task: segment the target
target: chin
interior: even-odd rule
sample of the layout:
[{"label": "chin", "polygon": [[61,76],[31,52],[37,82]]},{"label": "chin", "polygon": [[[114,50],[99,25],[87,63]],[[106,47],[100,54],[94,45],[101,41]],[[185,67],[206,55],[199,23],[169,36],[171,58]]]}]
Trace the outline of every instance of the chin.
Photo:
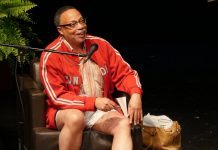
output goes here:
[{"label": "chin", "polygon": [[86,38],[84,37],[85,38],[80,38],[77,40],[79,43],[83,43],[84,42]]}]

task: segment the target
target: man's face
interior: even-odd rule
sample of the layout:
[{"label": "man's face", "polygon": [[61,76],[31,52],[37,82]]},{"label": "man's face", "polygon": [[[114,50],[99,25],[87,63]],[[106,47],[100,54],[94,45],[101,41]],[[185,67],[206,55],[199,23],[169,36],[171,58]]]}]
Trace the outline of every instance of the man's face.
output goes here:
[{"label": "man's face", "polygon": [[57,29],[58,29],[58,32],[72,45],[78,45],[84,42],[86,35],[87,30],[87,26],[86,23],[85,18],[83,18],[80,12],[75,9],[70,9],[66,11],[60,16],[60,23]]}]

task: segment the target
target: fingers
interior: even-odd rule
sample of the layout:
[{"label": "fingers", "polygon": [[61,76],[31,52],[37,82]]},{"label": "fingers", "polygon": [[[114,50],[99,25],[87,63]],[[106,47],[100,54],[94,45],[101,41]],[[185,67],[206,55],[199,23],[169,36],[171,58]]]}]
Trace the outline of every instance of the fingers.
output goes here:
[{"label": "fingers", "polygon": [[143,120],[143,111],[141,109],[141,115],[140,122],[144,121]]},{"label": "fingers", "polygon": [[114,109],[118,111],[120,113],[124,115],[124,114],[120,106],[116,106]]},{"label": "fingers", "polygon": [[105,102],[102,108],[102,111],[109,111],[113,109],[114,109],[120,113],[124,115],[124,114],[120,106],[115,103],[114,101],[110,100],[109,100]]},{"label": "fingers", "polygon": [[132,95],[129,102],[128,110],[130,117],[130,123],[134,123],[135,125],[140,123],[142,120],[142,108],[141,95],[136,93]]},{"label": "fingers", "polygon": [[105,111],[109,111],[113,109],[117,110],[119,113],[124,114],[122,110],[118,104],[111,100],[107,98],[96,98],[98,99],[96,103],[96,108],[98,108],[100,110]]},{"label": "fingers", "polygon": [[108,111],[114,109],[114,107],[110,102],[109,100],[108,103],[105,104],[105,109]]},{"label": "fingers", "polygon": [[131,125],[133,121],[133,117],[134,113],[131,107],[130,106],[128,110],[130,123]]},{"label": "fingers", "polygon": [[132,124],[133,122],[135,126],[136,125],[139,124],[142,120],[143,119],[142,116],[143,118],[142,109],[135,109],[129,108],[129,112],[128,110],[130,122]]},{"label": "fingers", "polygon": [[124,115],[124,114],[120,106],[118,105],[113,101],[110,102],[112,103],[110,103],[112,107],[111,109],[115,109],[116,110],[120,113]]},{"label": "fingers", "polygon": [[104,99],[102,99],[101,104],[100,110],[105,111],[109,111],[116,108],[117,107],[116,103],[111,100],[110,100],[106,98]]},{"label": "fingers", "polygon": [[110,100],[109,101],[110,105],[114,106],[112,107],[115,108],[119,106],[114,102],[115,101]]},{"label": "fingers", "polygon": [[139,123],[138,119],[139,119],[138,115],[138,111],[135,111],[134,114],[134,125],[135,125]]}]

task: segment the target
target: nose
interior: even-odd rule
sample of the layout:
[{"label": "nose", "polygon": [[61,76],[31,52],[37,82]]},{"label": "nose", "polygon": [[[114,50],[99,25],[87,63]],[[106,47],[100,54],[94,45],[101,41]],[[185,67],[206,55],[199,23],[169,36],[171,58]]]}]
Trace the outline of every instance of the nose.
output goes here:
[{"label": "nose", "polygon": [[87,27],[87,25],[83,23],[78,22],[76,26],[77,29],[82,29]]}]

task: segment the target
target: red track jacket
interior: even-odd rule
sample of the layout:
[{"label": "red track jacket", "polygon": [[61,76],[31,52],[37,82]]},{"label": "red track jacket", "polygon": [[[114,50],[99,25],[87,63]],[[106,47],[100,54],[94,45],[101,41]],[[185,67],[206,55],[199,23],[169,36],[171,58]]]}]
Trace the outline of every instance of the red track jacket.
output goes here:
[{"label": "red track jacket", "polygon": [[[79,60],[78,56],[68,55],[49,52],[42,52],[40,59],[40,78],[44,87],[44,91],[47,97],[47,106],[48,104],[47,117],[48,117],[49,109],[55,109],[53,110],[72,108],[78,109],[82,111],[95,110],[94,103],[95,105],[95,97],[78,96],[80,90],[82,79],[81,75],[79,71]],[[99,65],[104,81],[104,96],[112,99],[112,94],[114,90],[114,86],[119,91],[127,92],[130,96],[132,93],[137,93],[142,94],[142,90],[140,82],[138,75],[136,71],[132,69],[128,63],[124,61],[119,52],[115,49],[105,40],[101,38],[95,36],[87,35],[85,42],[86,48],[88,51],[91,45],[95,43],[98,45],[98,49],[93,54],[91,57],[92,60]],[[48,49],[52,49],[65,52],[72,52],[65,44],[62,38],[60,36],[45,48]]]}]

